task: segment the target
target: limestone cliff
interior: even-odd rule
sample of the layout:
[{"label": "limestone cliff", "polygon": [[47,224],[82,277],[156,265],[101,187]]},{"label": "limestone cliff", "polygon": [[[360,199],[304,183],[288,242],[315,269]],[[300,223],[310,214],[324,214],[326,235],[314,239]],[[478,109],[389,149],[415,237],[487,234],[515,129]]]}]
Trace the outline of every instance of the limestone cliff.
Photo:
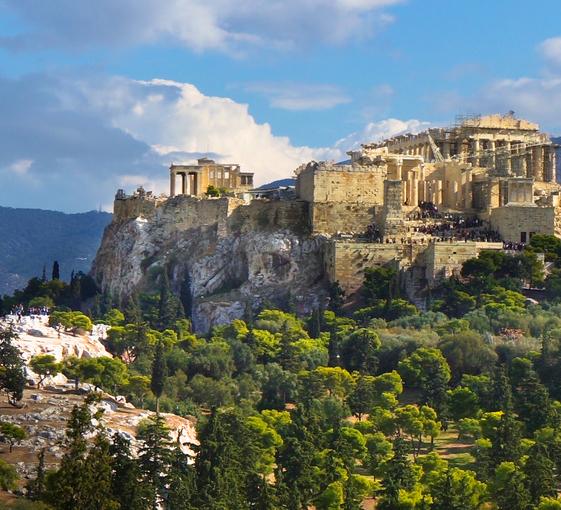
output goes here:
[{"label": "limestone cliff", "polygon": [[167,270],[173,289],[192,302],[192,316],[196,331],[203,332],[216,325],[244,316],[250,309],[255,310],[264,304],[291,305],[300,313],[310,312],[326,294],[323,259],[323,238],[308,235],[306,201],[256,200],[248,204],[234,198],[200,199],[184,196],[177,196],[166,200],[129,197],[116,201],[113,222],[107,227],[91,272],[101,287],[121,302],[126,300],[134,290],[155,291],[163,268]]}]

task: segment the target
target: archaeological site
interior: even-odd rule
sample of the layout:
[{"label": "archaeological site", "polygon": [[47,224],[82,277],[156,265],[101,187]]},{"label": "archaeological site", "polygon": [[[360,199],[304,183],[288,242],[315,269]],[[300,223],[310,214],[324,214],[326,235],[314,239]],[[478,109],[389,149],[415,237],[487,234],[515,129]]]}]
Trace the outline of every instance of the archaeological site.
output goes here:
[{"label": "archaeological site", "polygon": [[253,173],[242,172],[238,164],[219,164],[204,158],[195,165],[171,165],[169,196],[157,196],[140,188],[130,196],[120,189],[115,197],[113,221],[107,229],[92,272],[101,287],[123,302],[134,289],[149,289],[165,269],[175,291],[188,301],[196,329],[201,332],[255,310],[267,303],[290,305],[296,312],[307,313],[327,301],[329,286],[338,283],[349,301],[361,286],[365,268],[386,265],[399,271],[401,290],[419,309],[427,309],[431,289],[460,270],[462,263],[483,250],[519,250],[537,233],[561,236],[560,186],[556,182],[556,147],[538,125],[510,114],[460,117],[448,128],[432,128],[417,134],[407,134],[375,143],[367,143],[348,153],[349,159],[341,162],[309,162],[296,169],[295,186],[262,189],[253,187]]}]

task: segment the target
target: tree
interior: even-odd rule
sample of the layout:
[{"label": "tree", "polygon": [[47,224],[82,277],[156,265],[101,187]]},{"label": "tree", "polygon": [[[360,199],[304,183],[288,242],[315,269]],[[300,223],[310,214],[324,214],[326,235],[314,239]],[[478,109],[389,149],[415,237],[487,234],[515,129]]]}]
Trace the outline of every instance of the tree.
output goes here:
[{"label": "tree", "polygon": [[344,339],[341,348],[341,361],[343,366],[350,372],[356,371],[368,374],[374,374],[378,364],[378,359],[376,353],[381,344],[378,334],[373,329],[365,328],[361,328],[354,331]]},{"label": "tree", "polygon": [[422,393],[422,402],[427,404],[437,410],[440,415],[445,414],[447,394],[447,386],[451,376],[450,369],[443,355],[438,349],[421,347],[398,364],[398,370],[407,385],[419,388]]},{"label": "tree", "polygon": [[52,271],[52,280],[59,280],[60,278],[60,269],[58,261],[55,260],[53,264]]},{"label": "tree", "polygon": [[38,455],[38,464],[35,478],[28,483],[28,492],[30,499],[36,501],[42,499],[45,493],[46,487],[45,449],[46,448],[42,448]]},{"label": "tree", "polygon": [[517,467],[514,462],[502,462],[497,467],[494,475],[494,479],[490,485],[490,491],[499,510],[527,510],[530,506],[530,497],[526,487],[526,480],[523,473]]},{"label": "tree", "polygon": [[0,459],[0,488],[5,491],[13,491],[17,489],[17,482],[19,478],[18,474],[15,467],[2,459]]},{"label": "tree", "polygon": [[401,491],[411,491],[414,487],[417,481],[417,474],[411,463],[407,458],[408,450],[406,444],[403,439],[397,438],[393,444],[394,455],[386,462],[382,468],[382,494],[377,507],[381,510],[392,510],[398,508]]},{"label": "tree", "polygon": [[3,440],[9,442],[9,450],[11,454],[14,444],[18,444],[27,437],[25,430],[17,425],[9,422],[0,422],[0,434]]},{"label": "tree", "polygon": [[156,399],[156,411],[159,415],[159,404],[164,388],[167,371],[164,355],[163,343],[160,340],[156,345],[153,363],[152,364],[151,380],[150,387]]},{"label": "tree", "polygon": [[36,387],[40,388],[42,384],[47,377],[54,377],[59,373],[62,367],[60,363],[56,361],[55,355],[45,354],[40,354],[32,357],[29,362],[30,368],[40,377]]},{"label": "tree", "polygon": [[537,443],[529,450],[527,459],[523,469],[526,477],[526,484],[532,505],[537,505],[542,497],[552,497],[556,495],[556,484],[554,478],[554,471],[555,467],[554,463],[548,456],[544,445]]},{"label": "tree", "polygon": [[[59,469],[48,478],[45,500],[56,510],[66,510],[72,508],[84,510],[118,510],[119,505],[112,493],[111,486],[111,460],[109,454],[109,443],[101,428],[92,424],[93,417],[99,420],[101,413],[91,414],[89,407],[93,402],[93,398],[89,398],[80,406],[75,406],[71,413],[66,432],[65,453],[61,461]],[[87,436],[95,433],[93,444],[89,443]]]},{"label": "tree", "polygon": [[17,335],[12,325],[10,325],[6,328],[0,327],[0,387],[8,396],[8,401],[10,405],[17,406],[23,397],[23,393],[26,381],[25,372],[25,365],[20,351],[14,343],[17,339]]},{"label": "tree", "polygon": [[133,458],[130,447],[130,441],[119,432],[115,432],[112,437],[109,452],[111,456],[112,478],[112,492],[120,505],[120,510],[144,510],[141,495],[143,488],[140,478],[140,471],[138,462]]},{"label": "tree", "polygon": [[137,438],[143,442],[138,454],[141,482],[143,484],[142,499],[145,507],[156,510],[164,500],[170,472],[171,458],[171,443],[169,435],[169,430],[166,426],[163,418],[158,414],[153,418],[149,419],[139,431]]},{"label": "tree", "polygon": [[471,418],[475,416],[479,410],[479,404],[477,396],[470,388],[459,386],[451,390],[448,391],[448,410],[451,418],[457,422],[464,418]]},{"label": "tree", "polygon": [[361,421],[363,415],[371,411],[376,401],[376,396],[374,383],[375,379],[373,376],[363,375],[359,375],[354,388],[348,397],[347,402],[353,414]]},{"label": "tree", "polygon": [[443,470],[436,470],[428,475],[428,484],[433,502],[431,506],[431,510],[478,510],[481,506],[485,499],[486,491],[486,484],[479,481],[475,478],[475,474],[471,471],[462,470],[458,468],[447,468]]}]

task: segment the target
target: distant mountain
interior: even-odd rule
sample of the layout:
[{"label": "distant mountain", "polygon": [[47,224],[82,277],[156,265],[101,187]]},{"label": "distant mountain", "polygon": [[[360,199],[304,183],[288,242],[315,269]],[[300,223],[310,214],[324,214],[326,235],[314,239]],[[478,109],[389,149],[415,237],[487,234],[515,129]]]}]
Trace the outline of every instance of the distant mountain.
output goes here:
[{"label": "distant mountain", "polygon": [[296,184],[296,179],[292,178],[284,178],[286,179],[277,180],[263,185],[258,188],[258,189],[262,190],[275,189],[281,187],[295,186]]},{"label": "distant mountain", "polygon": [[23,209],[0,207],[0,295],[12,293],[16,288],[22,288],[31,277],[41,275],[44,265],[50,278],[53,261],[58,260],[61,272],[61,278],[68,279],[72,271],[89,271],[101,239],[104,228],[111,220],[111,214],[95,211],[77,214],[66,214],[59,212],[35,209]]}]

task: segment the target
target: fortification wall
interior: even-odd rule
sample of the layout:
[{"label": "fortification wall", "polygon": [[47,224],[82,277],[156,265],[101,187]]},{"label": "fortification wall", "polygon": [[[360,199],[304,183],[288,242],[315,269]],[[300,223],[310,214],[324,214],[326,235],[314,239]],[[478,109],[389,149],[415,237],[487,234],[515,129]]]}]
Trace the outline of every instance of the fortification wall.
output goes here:
[{"label": "fortification wall", "polygon": [[343,166],[339,167],[333,166],[325,170],[319,169],[307,169],[301,172],[298,178],[298,192],[301,199],[312,202],[360,203],[372,205],[383,205],[383,182],[387,173],[385,167],[365,166],[356,166],[351,167]]},{"label": "fortification wall", "polygon": [[113,214],[113,221],[123,221],[136,218],[140,216],[147,217],[152,216],[155,212],[159,204],[155,199],[149,199],[133,196],[122,199],[117,199],[114,201]]},{"label": "fortification wall", "polygon": [[492,210],[490,219],[492,228],[500,233],[501,237],[506,241],[513,242],[529,242],[532,233],[555,235],[555,209],[552,207],[539,207],[510,205],[502,207],[496,208]]},{"label": "fortification wall", "polygon": [[375,267],[393,264],[396,268],[400,268],[400,260],[409,259],[404,251],[405,245],[396,244],[359,243],[361,242],[332,240],[326,244],[324,258],[325,270],[330,282],[338,282],[347,295],[351,295],[360,289],[363,283],[365,268]]},{"label": "fortification wall", "polygon": [[382,206],[371,206],[363,204],[323,203],[310,204],[310,220],[313,233],[331,235],[338,233],[364,233],[369,225],[380,220]]},{"label": "fortification wall", "polygon": [[290,230],[294,232],[303,234],[309,232],[309,224],[308,219],[310,206],[307,202],[299,200],[254,200],[247,204],[241,205],[232,210],[229,216],[227,224],[229,230],[247,232],[265,230]]}]

